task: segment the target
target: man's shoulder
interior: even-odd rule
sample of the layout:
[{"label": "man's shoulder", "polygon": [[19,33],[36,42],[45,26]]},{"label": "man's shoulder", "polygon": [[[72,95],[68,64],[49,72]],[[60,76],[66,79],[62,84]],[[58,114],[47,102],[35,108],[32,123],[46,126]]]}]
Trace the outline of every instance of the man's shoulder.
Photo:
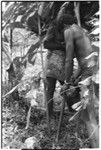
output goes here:
[{"label": "man's shoulder", "polygon": [[75,38],[81,36],[85,33],[84,32],[83,28],[77,25],[77,24],[73,24],[68,27],[69,26],[67,26],[64,31],[64,36],[65,34],[67,38],[69,35],[72,35],[74,39]]},{"label": "man's shoulder", "polygon": [[71,36],[75,34],[74,33],[77,29],[76,30],[76,25],[74,24],[72,25],[66,26],[64,29],[64,33],[65,37],[67,37],[71,35]]},{"label": "man's shoulder", "polygon": [[71,24],[71,29],[75,32],[79,31],[77,30],[82,30],[82,28],[75,24],[73,24],[72,26]]},{"label": "man's shoulder", "polygon": [[84,37],[83,36],[85,33],[84,29],[81,27],[75,24],[74,23],[71,27],[71,29],[73,32],[74,38],[80,37]]},{"label": "man's shoulder", "polygon": [[70,31],[74,32],[78,30],[76,29],[79,29],[78,25],[74,24],[73,24],[69,26],[66,26],[64,29],[64,31]]}]

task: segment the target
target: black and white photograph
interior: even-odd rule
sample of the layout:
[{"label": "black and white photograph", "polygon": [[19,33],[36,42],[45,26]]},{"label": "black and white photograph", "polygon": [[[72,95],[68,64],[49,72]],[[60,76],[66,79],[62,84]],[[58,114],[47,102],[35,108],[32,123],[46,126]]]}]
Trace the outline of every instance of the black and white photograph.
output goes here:
[{"label": "black and white photograph", "polygon": [[99,48],[100,38],[100,0],[92,1],[48,1],[18,0],[4,0],[6,1],[0,0],[1,10],[1,147],[0,149],[67,149],[100,149],[100,120],[99,101],[100,97],[99,86],[99,58],[100,52]]}]

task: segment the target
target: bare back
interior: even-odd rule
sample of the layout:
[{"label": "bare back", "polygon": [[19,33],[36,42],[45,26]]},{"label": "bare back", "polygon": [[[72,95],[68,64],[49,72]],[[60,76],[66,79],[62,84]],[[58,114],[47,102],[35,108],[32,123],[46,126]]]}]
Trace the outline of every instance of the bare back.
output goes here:
[{"label": "bare back", "polygon": [[69,81],[73,71],[73,59],[74,53],[79,63],[79,65],[81,69],[81,70],[85,72],[85,70],[87,70],[91,65],[91,68],[93,63],[94,65],[94,57],[89,58],[91,59],[86,59],[86,57],[90,55],[93,52],[89,37],[87,35],[83,29],[75,24],[74,24],[70,26],[66,26],[65,30],[64,31],[64,37],[66,45],[66,51],[65,68],[65,77],[67,82]]},{"label": "bare back", "polygon": [[87,67],[88,62],[85,58],[91,54],[93,52],[90,40],[88,36],[83,29],[75,24],[71,26],[71,29],[73,32],[74,48],[75,54],[79,62],[80,66],[84,68],[85,67]]}]

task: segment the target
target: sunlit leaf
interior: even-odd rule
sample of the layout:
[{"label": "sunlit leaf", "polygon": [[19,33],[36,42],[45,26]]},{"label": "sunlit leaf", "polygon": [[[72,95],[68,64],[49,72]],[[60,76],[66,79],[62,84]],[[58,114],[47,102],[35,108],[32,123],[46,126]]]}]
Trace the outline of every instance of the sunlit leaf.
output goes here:
[{"label": "sunlit leaf", "polygon": [[92,76],[92,80],[97,84],[99,84],[99,71],[97,71],[97,73]]},{"label": "sunlit leaf", "polygon": [[81,102],[78,102],[74,104],[73,103],[72,107],[74,110],[79,111],[81,108],[82,107]]},{"label": "sunlit leaf", "polygon": [[100,11],[99,11],[95,13],[95,15],[99,15],[100,13]]},{"label": "sunlit leaf", "polygon": [[38,103],[34,100],[36,99],[32,99],[31,102],[31,106],[33,107],[34,106],[38,106]]},{"label": "sunlit leaf", "polygon": [[50,18],[49,14],[50,16],[50,12],[54,3],[55,2],[42,2],[39,8],[38,13],[43,19],[47,20],[48,18],[49,16]]},{"label": "sunlit leaf", "polygon": [[6,94],[1,97],[4,98],[9,95],[13,92],[18,88],[19,84],[17,85],[11,90]]},{"label": "sunlit leaf", "polygon": [[98,53],[96,52],[91,53],[89,56],[88,56],[84,59],[89,59],[94,56],[98,56]]},{"label": "sunlit leaf", "polygon": [[79,82],[79,85],[84,85],[86,86],[90,85],[91,77],[89,77],[84,80]]},{"label": "sunlit leaf", "polygon": [[77,119],[79,115],[80,111],[78,111],[69,119],[69,123],[70,122]]},{"label": "sunlit leaf", "polygon": [[95,34],[95,35],[99,34],[99,28],[97,28],[91,32],[91,34]]},{"label": "sunlit leaf", "polygon": [[33,136],[34,137],[30,137],[25,140],[26,148],[29,149],[33,149],[40,144],[38,144],[38,139],[37,138]]},{"label": "sunlit leaf", "polygon": [[23,24],[20,23],[22,22],[12,22],[14,23],[10,23],[8,27],[12,28],[10,29],[19,28],[25,28]]},{"label": "sunlit leaf", "polygon": [[4,21],[7,21],[11,14],[12,14],[12,10],[15,8],[16,4],[15,2],[11,2],[6,8],[4,12],[3,13],[3,17]]}]

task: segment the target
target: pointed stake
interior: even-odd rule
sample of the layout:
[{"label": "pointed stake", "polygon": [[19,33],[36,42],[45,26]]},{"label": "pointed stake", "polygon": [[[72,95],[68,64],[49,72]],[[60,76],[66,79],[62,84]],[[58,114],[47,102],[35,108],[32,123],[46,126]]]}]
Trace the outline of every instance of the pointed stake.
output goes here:
[{"label": "pointed stake", "polygon": [[[41,58],[42,68],[43,72],[43,76],[44,80],[43,78],[44,90],[44,96],[46,104],[46,108],[47,122],[48,130],[49,136],[50,134],[50,128],[49,119],[48,106],[47,102],[46,89],[46,74],[44,66],[43,58],[42,45],[41,32],[41,26],[40,21],[40,17],[38,14],[38,25],[39,33],[40,43],[40,47],[41,51],[40,49]],[[37,4],[37,6],[38,6],[38,5]]]},{"label": "pointed stake", "polygon": [[62,108],[61,109],[59,121],[57,133],[56,138],[56,143],[58,143],[60,130],[62,121],[63,119],[63,114],[65,106],[65,99],[63,99],[62,104]]}]

